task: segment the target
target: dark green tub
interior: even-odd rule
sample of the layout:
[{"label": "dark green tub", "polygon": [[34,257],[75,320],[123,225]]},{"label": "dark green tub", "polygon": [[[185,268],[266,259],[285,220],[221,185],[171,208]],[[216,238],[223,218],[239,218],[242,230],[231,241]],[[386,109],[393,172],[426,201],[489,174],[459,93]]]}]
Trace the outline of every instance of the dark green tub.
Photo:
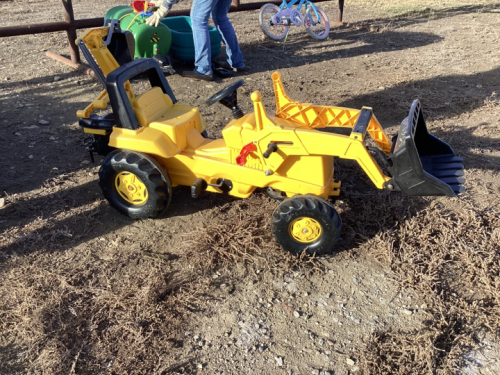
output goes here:
[{"label": "dark green tub", "polygon": [[[194,43],[191,21],[190,17],[184,16],[178,16],[176,17],[170,17],[164,18],[161,22],[169,28],[172,34],[172,42],[170,50],[174,58],[180,61],[189,62],[195,62]],[[212,26],[209,26],[209,30],[211,45],[211,50],[212,58],[220,54],[221,48],[221,38],[216,28]]]}]

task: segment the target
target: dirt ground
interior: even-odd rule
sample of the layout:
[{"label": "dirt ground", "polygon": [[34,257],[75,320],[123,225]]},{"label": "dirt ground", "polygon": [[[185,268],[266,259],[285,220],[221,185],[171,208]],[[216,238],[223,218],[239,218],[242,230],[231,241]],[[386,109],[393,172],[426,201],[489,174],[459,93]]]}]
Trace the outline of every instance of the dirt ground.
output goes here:
[{"label": "dirt ground", "polygon": [[[408,198],[376,190],[358,166],[339,160],[343,194],[335,203],[344,224],[336,254],[314,259],[292,257],[275,245],[270,234],[270,217],[277,203],[259,191],[245,201],[206,193],[194,201],[188,188],[175,188],[172,204],[160,219],[134,221],[120,215],[103,199],[96,180],[101,157],[91,164],[75,114],[98,95],[100,84],[92,77],[45,57],[46,50],[68,55],[65,33],[53,33],[0,39],[0,153],[3,164],[0,183],[0,374],[239,374],[243,373],[268,374],[500,374],[498,335],[500,316],[500,196],[500,3],[493,1],[366,1],[346,1],[344,20],[348,25],[333,28],[327,41],[315,41],[301,28],[293,28],[284,46],[264,39],[258,23],[258,11],[230,14],[250,72],[242,77],[246,81],[239,94],[241,108],[251,111],[250,92],[260,90],[269,114],[275,110],[271,73],[279,69],[287,92],[294,100],[356,108],[369,105],[392,137],[416,97],[421,99],[430,131],[445,141],[464,159],[467,192],[456,198]],[[166,77],[179,100],[199,107],[208,124],[209,137],[219,137],[231,113],[219,105],[205,107],[204,100],[237,78],[204,82],[189,81],[177,74]],[[58,0],[0,1],[2,26],[60,20],[62,6]],[[93,3],[74,1],[75,18],[100,17],[117,2],[107,0]],[[332,21],[336,16],[337,2],[319,3]],[[193,68],[188,64],[174,63],[177,72]]]}]

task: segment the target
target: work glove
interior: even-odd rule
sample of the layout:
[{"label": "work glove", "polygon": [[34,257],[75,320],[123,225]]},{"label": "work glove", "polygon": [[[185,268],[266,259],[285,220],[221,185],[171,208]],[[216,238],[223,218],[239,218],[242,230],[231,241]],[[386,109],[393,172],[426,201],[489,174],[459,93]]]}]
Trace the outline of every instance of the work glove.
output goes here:
[{"label": "work glove", "polygon": [[160,5],[157,11],[152,14],[146,21],[147,24],[151,26],[157,27],[161,19],[162,19],[167,15],[168,11],[168,9],[162,5]]}]

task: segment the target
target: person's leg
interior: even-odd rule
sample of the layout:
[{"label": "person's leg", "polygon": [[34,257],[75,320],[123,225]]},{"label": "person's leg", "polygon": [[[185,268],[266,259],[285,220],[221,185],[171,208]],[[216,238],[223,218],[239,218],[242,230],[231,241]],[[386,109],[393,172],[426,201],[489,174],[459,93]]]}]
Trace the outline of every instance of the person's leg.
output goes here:
[{"label": "person's leg", "polygon": [[226,51],[228,58],[228,64],[234,68],[241,68],[245,66],[243,59],[243,55],[240,49],[234,29],[227,15],[231,4],[233,0],[216,0],[216,4],[212,12],[212,19],[226,47]]},{"label": "person's leg", "polygon": [[208,21],[213,9],[216,4],[216,0],[194,0],[192,5],[190,14],[191,18],[195,52],[195,71],[202,75],[212,75],[211,62],[211,47],[208,26]]}]

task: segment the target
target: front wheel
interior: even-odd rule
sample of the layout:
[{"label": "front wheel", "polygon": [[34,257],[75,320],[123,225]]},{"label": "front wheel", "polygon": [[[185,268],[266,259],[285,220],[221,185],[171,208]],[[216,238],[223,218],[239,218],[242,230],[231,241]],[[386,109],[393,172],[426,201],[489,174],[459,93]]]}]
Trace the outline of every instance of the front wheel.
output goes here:
[{"label": "front wheel", "polygon": [[277,207],[272,216],[271,229],[276,242],[282,246],[284,250],[297,254],[305,250],[310,254],[323,254],[331,252],[340,235],[341,221],[340,216],[332,205],[322,198],[307,195],[307,196],[298,195],[284,201]]},{"label": "front wheel", "polygon": [[270,38],[277,41],[283,40],[286,36],[288,32],[289,27],[288,22],[284,20],[282,24],[274,24],[272,21],[273,16],[279,12],[280,8],[273,4],[266,4],[260,9],[259,18],[259,22],[262,29],[265,35]]},{"label": "front wheel", "polygon": [[99,184],[104,196],[108,200],[109,204],[121,213],[134,219],[143,219],[157,216],[167,208],[170,202],[172,194],[171,182],[167,174],[156,160],[142,153],[126,150],[115,150],[106,157],[99,171]]},{"label": "front wheel", "polygon": [[309,6],[306,11],[304,19],[304,25],[308,33],[314,38],[318,40],[323,40],[327,38],[329,34],[330,30],[330,24],[327,16],[325,12],[319,7],[315,6],[319,19],[317,16],[312,6]]}]

